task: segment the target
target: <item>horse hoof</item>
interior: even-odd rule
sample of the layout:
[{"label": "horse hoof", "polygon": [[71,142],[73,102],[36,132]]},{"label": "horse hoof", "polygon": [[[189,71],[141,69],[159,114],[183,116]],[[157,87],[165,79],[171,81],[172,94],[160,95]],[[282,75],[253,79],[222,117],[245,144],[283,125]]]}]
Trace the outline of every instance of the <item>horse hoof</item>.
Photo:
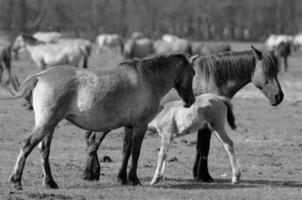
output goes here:
[{"label": "horse hoof", "polygon": [[118,182],[123,185],[127,185],[128,183],[127,178],[128,177],[124,176],[119,175],[117,178]]},{"label": "horse hoof", "polygon": [[209,175],[206,176],[199,176],[193,177],[198,181],[207,183],[211,183],[216,181]]},{"label": "horse hoof", "polygon": [[153,179],[150,183],[150,185],[154,185],[158,183],[159,181],[158,177],[157,179]]},{"label": "horse hoof", "polygon": [[48,181],[46,181],[43,183],[43,187],[47,189],[58,189],[59,188],[56,182],[52,180]]},{"label": "horse hoof", "polygon": [[238,184],[240,182],[237,180],[232,180],[232,182],[230,183],[234,184]]},{"label": "horse hoof", "polygon": [[137,177],[131,178],[129,176],[129,185],[135,186],[138,185],[142,185],[138,178]]}]

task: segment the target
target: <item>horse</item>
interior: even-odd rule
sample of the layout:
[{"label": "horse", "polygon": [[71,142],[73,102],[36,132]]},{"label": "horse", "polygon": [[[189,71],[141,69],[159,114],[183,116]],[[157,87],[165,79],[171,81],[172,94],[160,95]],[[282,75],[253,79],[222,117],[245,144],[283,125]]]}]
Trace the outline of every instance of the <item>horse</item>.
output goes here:
[{"label": "horse", "polygon": [[286,34],[281,35],[277,35],[273,34],[274,35],[270,35],[265,42],[265,47],[270,51],[274,51],[277,46],[282,42],[291,44],[292,43],[294,38],[292,37],[294,36],[288,35],[284,35]]},{"label": "horse", "polygon": [[292,44],[293,44],[293,50],[297,53],[301,53],[302,51],[301,46],[302,48],[302,34],[301,33],[294,36]]},{"label": "horse", "polygon": [[[263,51],[259,50],[252,46],[251,45],[251,50],[236,52],[225,52],[211,55],[196,57],[192,58],[193,66],[196,74],[193,80],[193,91],[195,95],[199,95],[203,93],[213,93],[222,96],[227,97],[231,99],[238,91],[246,85],[251,82],[266,96],[272,106],[277,106],[282,102],[284,95],[278,80],[279,66],[279,60],[273,52]],[[197,143],[196,148],[197,152],[193,170],[193,177],[198,180],[206,182],[210,182],[214,181],[208,171],[208,155],[210,146],[211,130],[205,127],[205,128],[199,130],[197,136]],[[91,175],[85,180],[99,180],[99,163],[97,159],[97,154],[96,152],[90,164],[87,163],[83,174]],[[177,93],[172,89],[161,101],[162,105],[170,101],[178,100]],[[88,133],[86,139],[93,139],[95,135]],[[91,165],[96,167],[88,169]]]},{"label": "horse", "polygon": [[[30,98],[32,103],[35,116],[35,125],[30,135],[24,141],[13,172],[10,178],[10,182],[15,189],[21,190],[22,186],[21,182],[23,169],[27,158],[35,146],[39,144],[39,149],[41,154],[44,177],[43,185],[47,188],[58,188],[57,184],[52,177],[48,159],[54,130],[58,123],[64,119],[83,129],[102,132],[102,134],[97,135],[98,143],[93,145],[89,148],[89,154],[97,149],[105,135],[113,129],[121,127],[125,127],[125,142],[123,152],[123,160],[118,177],[121,183],[125,184],[138,185],[140,182],[137,176],[137,167],[141,146],[148,124],[156,114],[160,104],[160,100],[170,89],[174,87],[183,100],[185,107],[189,107],[194,103],[195,99],[192,89],[192,83],[194,72],[191,61],[188,56],[181,54],[174,54],[167,56],[161,56],[137,60],[133,60],[121,63],[121,66],[111,71],[103,71],[82,69],[78,69],[71,66],[57,66],[28,77],[14,96],[7,99]],[[132,161],[127,181],[127,164],[131,153]],[[91,159],[89,155],[88,160]]]},{"label": "horse", "polygon": [[195,54],[200,55],[205,55],[218,53],[222,52],[231,51],[231,47],[230,44],[226,43],[216,43],[206,44],[202,42],[193,42],[191,43],[192,49],[192,54],[195,55]]},{"label": "horse", "polygon": [[37,32],[33,34],[33,37],[40,41],[46,42],[47,43],[56,42],[60,39],[62,38],[62,34],[58,32]]},{"label": "horse", "polygon": [[122,53],[123,51],[124,46],[123,43],[123,39],[117,34],[102,34],[97,36],[96,41],[99,54],[101,51],[106,49],[111,50],[118,53]]},{"label": "horse", "polygon": [[190,43],[188,40],[180,38],[176,38],[172,40],[171,41],[162,39],[154,41],[154,46],[153,44],[155,54],[158,55],[162,55],[172,53],[186,53],[190,55],[192,55],[192,48]]},{"label": "horse", "polygon": [[189,108],[181,108],[181,101],[172,101],[164,105],[162,109],[153,120],[149,123],[148,128],[149,132],[157,133],[162,137],[160,151],[158,157],[158,161],[155,173],[151,182],[149,183],[152,185],[156,184],[163,177],[169,146],[171,144],[173,137],[182,136],[191,133],[196,132],[205,126],[209,127],[215,134],[222,144],[230,159],[232,168],[232,184],[238,183],[241,175],[241,172],[238,166],[235,155],[233,142],[229,137],[225,129],[225,122],[227,121],[232,129],[236,129],[235,118],[232,110],[232,106],[230,99],[213,94],[206,93],[196,97],[195,103]]},{"label": "horse", "polygon": [[153,42],[151,39],[147,38],[143,38],[139,39],[130,39],[126,41],[123,54],[125,58],[143,58],[150,55],[154,54],[153,43]]},{"label": "horse", "polygon": [[172,34],[165,34],[162,36],[162,40],[168,42],[172,42],[178,39],[181,39],[177,36]]},{"label": "horse", "polygon": [[68,64],[72,64],[74,66],[78,66],[81,60],[82,56],[84,60],[83,68],[87,68],[87,63],[90,51],[83,43],[82,40],[66,39],[59,40],[57,43],[47,43],[38,40],[31,36],[27,35],[19,35],[16,39],[13,45],[12,50],[17,51],[25,47],[29,52],[32,58],[32,59],[40,70],[44,70],[47,67],[58,65]]},{"label": "horse", "polygon": [[130,37],[132,39],[139,39],[146,38],[146,35],[145,37],[144,33],[136,31],[137,32],[133,32]]},{"label": "horse", "polygon": [[284,71],[287,72],[288,66],[288,58],[291,53],[291,44],[287,42],[285,43],[286,42],[282,42],[276,47],[275,48],[275,54],[281,58],[283,58],[284,67]]},{"label": "horse", "polygon": [[10,41],[4,40],[0,40],[0,83],[2,80],[3,72],[5,68],[6,68],[9,78],[10,81],[11,79],[11,49],[12,45]]}]

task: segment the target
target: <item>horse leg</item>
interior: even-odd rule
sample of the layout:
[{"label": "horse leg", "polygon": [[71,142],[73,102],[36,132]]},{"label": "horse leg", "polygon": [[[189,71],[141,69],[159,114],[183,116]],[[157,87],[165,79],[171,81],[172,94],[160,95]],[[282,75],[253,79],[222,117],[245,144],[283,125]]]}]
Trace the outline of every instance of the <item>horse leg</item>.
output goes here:
[{"label": "horse leg", "polygon": [[193,169],[193,174],[194,178],[200,181],[207,182],[213,182],[214,180],[209,173],[208,168],[208,157],[210,146],[211,134],[211,130],[208,128],[203,128],[198,131],[197,138],[197,142],[196,146],[197,152],[195,163]]},{"label": "horse leg", "polygon": [[99,180],[100,174],[100,166],[98,158],[97,151],[100,145],[100,144],[108,133],[109,133],[109,131],[100,133],[92,132],[93,131],[88,131],[85,138],[86,140],[88,151],[88,153],[86,161],[86,166],[84,172],[83,179],[86,180],[92,181],[93,180]]},{"label": "horse leg", "polygon": [[287,72],[288,67],[287,56],[284,56],[284,71]]},{"label": "horse leg", "polygon": [[3,63],[2,65],[0,60],[0,84],[2,82],[3,68]]},{"label": "horse leg", "polygon": [[123,149],[123,158],[121,167],[117,178],[120,183],[124,185],[128,183],[127,178],[127,167],[129,158],[131,154],[132,144],[133,127],[125,127],[124,130],[125,131]]},{"label": "horse leg", "polygon": [[138,178],[137,175],[137,169],[138,161],[140,153],[142,142],[146,132],[147,128],[147,124],[139,127],[134,127],[133,131],[132,140],[132,146],[131,151],[132,161],[128,176],[129,184],[134,186],[135,185],[141,185],[141,183]]},{"label": "horse leg", "polygon": [[39,144],[39,149],[41,156],[41,160],[44,173],[44,177],[43,186],[46,188],[53,189],[57,189],[58,187],[52,176],[50,167],[49,162],[50,147],[53,136],[53,133],[54,129],[53,129],[49,131],[49,132]]},{"label": "horse leg", "polygon": [[217,129],[215,127],[215,132],[217,137],[221,142],[222,143],[225,150],[228,154],[231,163],[232,169],[232,184],[234,184],[238,183],[241,175],[241,172],[238,166],[238,165],[234,151],[234,147],[233,142],[229,137],[226,132],[223,126],[221,126],[221,127]]},{"label": "horse leg", "polygon": [[163,177],[165,166],[168,150],[169,145],[171,140],[171,135],[166,136],[164,135],[163,134],[162,141],[160,151],[158,157],[157,167],[155,173],[151,182],[149,183],[152,185],[153,185],[159,182],[160,179],[163,178]]},{"label": "horse leg", "polygon": [[28,156],[36,145],[45,137],[45,135],[50,133],[51,131],[49,130],[53,130],[54,126],[40,125],[42,126],[37,126],[33,129],[32,134],[23,141],[23,146],[20,152],[15,166],[14,171],[10,178],[10,182],[13,184],[14,188],[18,190],[22,190],[22,186],[21,181],[23,170]]}]

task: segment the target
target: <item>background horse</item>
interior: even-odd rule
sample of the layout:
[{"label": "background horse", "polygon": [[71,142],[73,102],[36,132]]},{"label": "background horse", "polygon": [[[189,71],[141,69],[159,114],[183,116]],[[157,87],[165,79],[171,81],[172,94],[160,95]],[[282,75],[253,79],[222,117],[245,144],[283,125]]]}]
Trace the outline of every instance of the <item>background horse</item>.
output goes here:
[{"label": "background horse", "polygon": [[140,38],[138,39],[130,39],[126,41],[123,54],[125,58],[143,58],[150,55],[154,54],[153,42],[151,39],[147,38]]},{"label": "background horse", "polygon": [[100,34],[102,35],[98,35],[96,39],[97,47],[97,52],[100,53],[101,53],[101,51],[106,49],[109,50],[119,53],[122,53],[123,51],[124,46],[123,43],[123,39],[117,34]]},{"label": "background horse", "polygon": [[193,42],[191,43],[192,49],[192,54],[195,55],[206,55],[218,53],[222,52],[231,51],[231,47],[230,44],[226,43],[209,43],[207,44],[203,42]]},{"label": "background horse", "polygon": [[[157,112],[160,104],[160,100],[170,89],[174,87],[185,103],[184,106],[189,107],[194,103],[195,99],[192,89],[192,80],[194,75],[194,71],[191,63],[186,55],[178,54],[176,55],[164,56],[122,63],[123,67],[119,67],[109,72],[78,69],[71,67],[58,66],[28,77],[23,84],[20,91],[14,98],[25,98],[32,97],[32,102],[35,115],[35,126],[30,136],[25,139],[19,155],[12,175],[10,181],[16,189],[22,189],[21,180],[23,171],[27,157],[38,143],[42,158],[42,164],[44,172],[44,186],[50,188],[56,188],[58,187],[51,174],[48,158],[50,151],[50,146],[54,130],[57,125],[61,120],[66,119],[72,123],[84,129],[92,131],[99,131],[103,133],[97,144],[93,145],[88,151],[92,152],[96,150],[104,137],[110,130],[124,126],[125,128],[125,140],[123,152],[123,161],[118,177],[120,181],[124,184],[128,183],[134,185],[140,184],[137,174],[137,166],[142,142],[148,124],[153,118]],[[127,181],[127,164],[131,153],[132,157],[132,162]]]},{"label": "background horse", "polygon": [[79,40],[73,39],[67,39],[61,40],[56,43],[47,43],[38,40],[30,36],[26,35],[22,35],[17,37],[13,45],[12,50],[17,51],[20,49],[25,48],[30,52],[31,57],[39,69],[42,70],[48,67],[57,65],[70,64],[74,66],[78,66],[82,57],[84,61],[83,68],[87,68],[87,63],[90,51],[85,44],[84,40],[78,39]]},{"label": "background horse", "polygon": [[6,69],[9,77],[9,80],[11,80],[11,49],[12,45],[10,41],[6,40],[1,40],[0,38],[0,82],[1,84],[4,69]]},{"label": "background horse", "polygon": [[284,71],[287,72],[288,66],[288,58],[291,53],[291,44],[287,42],[288,43],[282,42],[275,48],[275,54],[281,58],[283,58],[284,67]]},{"label": "background horse", "polygon": [[33,37],[40,41],[46,42],[48,43],[52,42],[56,42],[64,36],[61,33],[57,32],[37,32],[33,34]]},{"label": "background horse", "polygon": [[157,167],[153,178],[150,184],[155,184],[163,177],[169,146],[171,144],[173,137],[180,136],[195,132],[206,126],[210,128],[216,135],[219,140],[222,144],[230,159],[231,163],[233,176],[232,179],[232,183],[238,183],[240,178],[241,173],[237,163],[234,151],[234,146],[232,141],[225,130],[225,122],[227,121],[232,129],[236,129],[235,118],[232,110],[232,106],[230,99],[212,94],[208,93],[196,97],[196,101],[190,108],[186,109],[182,108],[180,101],[176,101],[168,102],[154,119],[149,123],[148,130],[159,134],[162,138],[161,146],[158,158]]},{"label": "background horse", "polygon": [[164,40],[162,39],[154,41],[154,46],[153,44],[154,52],[157,55],[161,55],[173,53],[186,53],[190,55],[192,55],[192,50],[191,45],[189,41],[185,39],[176,37],[178,38],[173,38],[167,39],[167,38]]},{"label": "background horse", "polygon": [[294,38],[292,37],[294,36],[289,35],[281,34],[283,35],[278,35],[272,34],[274,35],[270,35],[265,42],[265,47],[270,51],[274,51],[276,47],[280,44],[282,43],[280,42],[292,44]]},{"label": "background horse", "polygon": [[[208,56],[198,57],[194,62],[194,69],[196,74],[193,80],[193,90],[195,95],[199,95],[203,93],[212,93],[227,97],[231,99],[238,91],[246,85],[251,82],[264,93],[264,94],[269,100],[271,105],[276,106],[282,102],[284,96],[278,80],[279,66],[278,59],[273,52],[261,51],[252,46],[252,50],[239,52],[226,52]],[[206,182],[210,182],[214,181],[208,171],[208,155],[210,146],[211,130],[207,128],[205,128],[198,131],[196,147],[197,151],[195,163],[193,169],[193,176],[198,180]],[[93,174],[88,178],[85,179],[92,180],[99,179],[99,164],[97,158],[97,152],[93,160],[96,170],[90,169],[89,174]],[[161,104],[178,99],[176,91],[172,89],[162,100]]]}]

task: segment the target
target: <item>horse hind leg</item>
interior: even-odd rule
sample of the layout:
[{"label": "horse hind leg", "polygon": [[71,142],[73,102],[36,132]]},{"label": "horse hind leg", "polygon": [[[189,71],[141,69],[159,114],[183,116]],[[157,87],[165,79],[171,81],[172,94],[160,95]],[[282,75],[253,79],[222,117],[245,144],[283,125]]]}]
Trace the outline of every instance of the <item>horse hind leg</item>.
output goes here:
[{"label": "horse hind leg", "polygon": [[26,138],[23,142],[23,147],[22,147],[18,157],[16,163],[13,174],[12,174],[10,178],[10,182],[13,184],[14,188],[18,190],[22,190],[22,186],[21,181],[23,170],[28,156],[36,145],[43,139],[46,135],[51,133],[55,126],[49,126],[45,124],[44,124],[40,126],[35,126],[30,136]]},{"label": "horse hind leg", "polygon": [[51,169],[49,163],[49,161],[50,147],[53,136],[54,128],[53,129],[49,131],[49,132],[39,144],[39,149],[41,156],[41,161],[44,173],[44,177],[43,186],[46,188],[53,189],[57,189],[58,187],[57,183],[54,180],[51,173]]},{"label": "horse hind leg", "polygon": [[88,154],[87,156],[85,169],[83,175],[83,179],[88,181],[99,180],[100,174],[100,166],[98,158],[97,151],[101,143],[105,137],[109,132],[110,131],[99,133],[88,131],[85,138],[87,144]]},{"label": "horse hind leg", "polygon": [[167,136],[164,135],[162,138],[162,141],[160,151],[158,157],[157,167],[155,173],[151,182],[149,183],[152,185],[156,184],[157,183],[163,178],[165,166],[168,150],[171,140],[171,135]]},{"label": "horse hind leg", "polygon": [[230,139],[226,132],[223,125],[219,127],[213,127],[215,131],[214,131],[217,137],[223,145],[223,146],[225,150],[228,154],[231,163],[232,169],[232,184],[234,184],[238,183],[240,179],[241,173],[240,169],[239,169],[235,154],[234,149],[233,141]]}]

